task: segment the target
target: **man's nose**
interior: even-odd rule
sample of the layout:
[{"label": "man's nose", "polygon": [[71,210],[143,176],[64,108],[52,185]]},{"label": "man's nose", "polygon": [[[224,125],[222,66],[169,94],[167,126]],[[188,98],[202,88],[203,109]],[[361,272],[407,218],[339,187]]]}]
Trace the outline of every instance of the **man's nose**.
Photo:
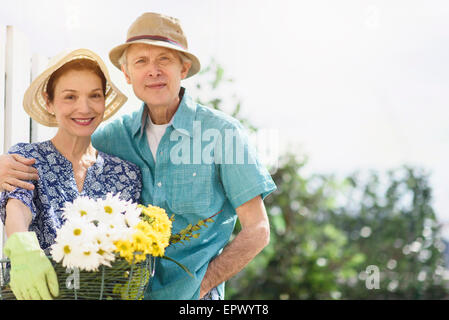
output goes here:
[{"label": "man's nose", "polygon": [[152,62],[148,64],[147,75],[147,76],[152,77],[157,77],[161,75],[161,73],[159,65],[156,63]]}]

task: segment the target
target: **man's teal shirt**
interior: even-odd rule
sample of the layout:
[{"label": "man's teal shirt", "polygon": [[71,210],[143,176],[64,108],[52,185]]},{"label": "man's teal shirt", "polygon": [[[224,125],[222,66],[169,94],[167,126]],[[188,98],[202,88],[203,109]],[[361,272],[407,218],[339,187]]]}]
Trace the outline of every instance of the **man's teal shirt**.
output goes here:
[{"label": "man's teal shirt", "polygon": [[[198,104],[182,90],[180,105],[159,144],[156,162],[148,145],[145,127],[147,123],[148,110],[145,104],[137,111],[112,122],[97,130],[92,138],[94,147],[101,151],[108,153],[137,164],[141,169],[143,186],[140,202],[145,205],[151,204],[165,209],[169,217],[174,213],[175,220],[172,227],[172,233],[176,233],[190,224],[194,224],[219,212],[207,226],[199,230],[200,236],[188,242],[175,244],[166,248],[165,255],[185,265],[194,276],[193,278],[173,262],[163,259],[157,259],[155,273],[145,295],[145,299],[198,299],[201,282],[211,260],[220,253],[231,237],[237,217],[236,208],[260,194],[264,198],[277,188],[266,168],[259,163],[255,150],[248,144],[248,136],[239,121],[223,113]],[[224,282],[217,287],[220,294],[224,298]]]}]

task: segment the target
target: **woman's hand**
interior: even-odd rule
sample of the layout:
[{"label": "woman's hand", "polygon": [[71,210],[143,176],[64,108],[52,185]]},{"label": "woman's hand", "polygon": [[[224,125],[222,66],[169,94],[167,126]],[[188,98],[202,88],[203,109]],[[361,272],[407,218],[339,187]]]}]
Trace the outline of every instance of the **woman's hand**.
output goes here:
[{"label": "woman's hand", "polygon": [[35,159],[31,159],[25,158],[17,154],[5,154],[0,156],[0,191],[14,191],[16,187],[18,187],[29,190],[34,190],[34,185],[25,181],[38,180],[38,174],[37,169],[31,166],[35,163]]},{"label": "woman's hand", "polygon": [[43,299],[49,300],[59,295],[59,287],[57,277],[52,265],[39,245],[35,232],[14,232],[8,239],[4,248],[4,252],[9,258],[11,263],[10,280],[10,286],[17,299],[21,300],[26,299],[38,300]]}]

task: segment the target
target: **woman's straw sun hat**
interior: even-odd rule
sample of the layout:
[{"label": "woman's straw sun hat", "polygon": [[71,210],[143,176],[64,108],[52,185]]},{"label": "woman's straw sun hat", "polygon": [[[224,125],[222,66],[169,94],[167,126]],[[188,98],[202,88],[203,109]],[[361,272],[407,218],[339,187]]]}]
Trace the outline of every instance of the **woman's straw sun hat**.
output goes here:
[{"label": "woman's straw sun hat", "polygon": [[106,78],[105,103],[105,111],[103,121],[114,115],[127,100],[127,97],[112,83],[106,66],[101,58],[96,54],[90,50],[86,49],[79,49],[66,53],[62,53],[50,60],[48,68],[32,81],[25,93],[23,103],[24,109],[31,118],[43,125],[50,127],[57,127],[58,125],[55,116],[47,111],[45,96],[47,84],[50,77],[54,72],[67,63],[73,60],[80,59],[87,59],[95,61],[98,65]]}]

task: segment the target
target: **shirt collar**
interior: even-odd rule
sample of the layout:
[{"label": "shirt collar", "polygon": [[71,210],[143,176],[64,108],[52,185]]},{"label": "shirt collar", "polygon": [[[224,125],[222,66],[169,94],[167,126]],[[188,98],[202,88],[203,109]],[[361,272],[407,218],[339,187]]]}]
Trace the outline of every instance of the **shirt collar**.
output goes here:
[{"label": "shirt collar", "polygon": [[193,126],[196,115],[197,105],[189,95],[185,93],[185,88],[181,88],[180,94],[182,94],[182,98],[179,106],[173,118],[173,127],[177,130],[192,137],[193,137]]},{"label": "shirt collar", "polygon": [[[177,110],[174,115],[170,122],[176,130],[177,130],[192,137],[193,135],[193,123],[195,119],[197,105],[189,95],[185,93],[185,88],[181,87],[180,94],[181,100]],[[148,108],[144,102],[142,106],[138,112],[137,116],[134,120],[133,126],[134,128],[133,134],[135,135],[139,132],[141,137],[144,131],[147,124]]]}]

